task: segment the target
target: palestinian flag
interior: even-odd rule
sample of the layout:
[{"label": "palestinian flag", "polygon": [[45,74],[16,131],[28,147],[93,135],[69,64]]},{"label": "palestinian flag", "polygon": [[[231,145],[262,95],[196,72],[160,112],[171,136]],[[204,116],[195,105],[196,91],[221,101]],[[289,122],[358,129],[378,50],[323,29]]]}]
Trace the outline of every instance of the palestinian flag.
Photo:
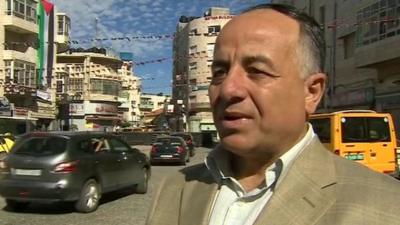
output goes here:
[{"label": "palestinian flag", "polygon": [[39,45],[38,54],[38,67],[37,86],[40,88],[47,86],[49,89],[51,85],[52,70],[53,66],[54,54],[54,18],[54,4],[46,0],[41,0],[38,4],[38,10],[39,34],[38,41]]}]

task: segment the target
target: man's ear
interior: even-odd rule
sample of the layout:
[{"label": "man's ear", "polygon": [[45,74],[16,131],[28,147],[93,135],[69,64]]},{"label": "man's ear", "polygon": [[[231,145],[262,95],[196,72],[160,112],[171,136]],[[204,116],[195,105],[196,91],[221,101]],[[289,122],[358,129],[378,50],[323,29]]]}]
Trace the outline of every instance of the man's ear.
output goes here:
[{"label": "man's ear", "polygon": [[310,115],[315,112],[316,109],[324,94],[326,81],[327,77],[324,73],[315,73],[317,74],[313,74],[306,78],[305,83],[305,107],[307,115]]}]

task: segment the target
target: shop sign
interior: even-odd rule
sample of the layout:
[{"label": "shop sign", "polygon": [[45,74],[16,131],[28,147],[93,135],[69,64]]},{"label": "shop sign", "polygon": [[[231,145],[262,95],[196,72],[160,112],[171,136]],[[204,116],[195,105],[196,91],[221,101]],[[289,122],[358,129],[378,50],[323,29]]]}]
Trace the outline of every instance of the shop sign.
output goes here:
[{"label": "shop sign", "polygon": [[346,106],[361,105],[369,105],[373,103],[374,99],[374,88],[366,88],[368,89],[357,90],[334,94],[332,97],[331,106],[336,107]]},{"label": "shop sign", "polygon": [[15,107],[15,108],[14,112],[15,116],[20,117],[27,117],[28,115],[28,109],[26,108],[19,107]]},{"label": "shop sign", "polygon": [[109,115],[117,115],[118,113],[118,108],[116,105],[104,103],[85,103],[85,112],[86,114],[90,114]]},{"label": "shop sign", "polygon": [[84,116],[85,115],[84,104],[78,103],[70,103],[69,106],[69,111],[70,115],[80,116]]},{"label": "shop sign", "polygon": [[37,90],[36,93],[37,97],[38,97],[45,100],[49,101],[51,100],[51,96],[50,93],[46,92],[47,91]]}]

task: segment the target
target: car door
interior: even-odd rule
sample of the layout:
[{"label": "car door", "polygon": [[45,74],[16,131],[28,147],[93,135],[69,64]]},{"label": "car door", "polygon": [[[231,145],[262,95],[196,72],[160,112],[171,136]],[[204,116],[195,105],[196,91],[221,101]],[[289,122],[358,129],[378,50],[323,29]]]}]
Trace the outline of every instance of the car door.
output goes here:
[{"label": "car door", "polygon": [[110,138],[109,140],[113,151],[118,157],[118,162],[120,166],[121,180],[120,185],[125,186],[134,184],[138,183],[143,175],[141,175],[144,162],[143,156],[137,150],[133,149],[128,145],[122,141],[116,138]]},{"label": "car door", "polygon": [[107,139],[103,137],[94,137],[90,139],[92,147],[91,148],[94,155],[95,171],[96,169],[97,174],[100,178],[102,186],[105,192],[106,191],[114,190],[122,178],[119,176],[120,166],[118,163],[118,156],[111,151],[111,148]]}]

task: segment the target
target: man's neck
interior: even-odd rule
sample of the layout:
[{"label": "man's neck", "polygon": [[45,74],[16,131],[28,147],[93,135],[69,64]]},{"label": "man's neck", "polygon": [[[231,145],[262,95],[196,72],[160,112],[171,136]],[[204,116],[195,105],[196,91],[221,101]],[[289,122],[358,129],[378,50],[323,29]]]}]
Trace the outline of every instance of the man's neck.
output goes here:
[{"label": "man's neck", "polygon": [[258,187],[259,187],[264,183],[266,178],[265,176],[265,172],[268,166],[272,165],[279,157],[275,158],[275,157],[269,158],[269,160],[258,160],[261,158],[256,159],[252,158],[253,159],[239,157],[237,156],[233,156],[231,165],[233,166],[232,169],[235,179],[238,180],[246,192],[253,190]]}]

